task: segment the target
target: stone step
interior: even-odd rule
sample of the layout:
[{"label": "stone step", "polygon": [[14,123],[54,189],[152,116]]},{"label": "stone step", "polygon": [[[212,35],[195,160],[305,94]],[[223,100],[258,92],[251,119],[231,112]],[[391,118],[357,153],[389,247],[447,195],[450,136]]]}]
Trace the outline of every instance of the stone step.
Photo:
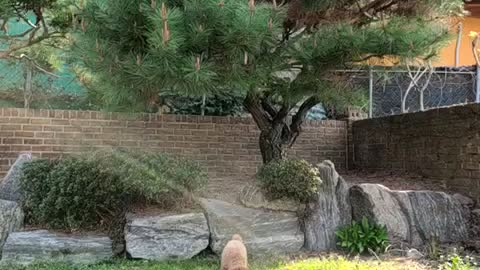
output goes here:
[{"label": "stone step", "polygon": [[112,246],[112,242],[108,237],[100,235],[70,235],[50,232],[45,230],[32,231],[16,232],[10,234],[4,246],[2,255],[1,264],[16,264],[27,265],[36,262],[56,262],[74,264],[94,264],[113,258]]}]

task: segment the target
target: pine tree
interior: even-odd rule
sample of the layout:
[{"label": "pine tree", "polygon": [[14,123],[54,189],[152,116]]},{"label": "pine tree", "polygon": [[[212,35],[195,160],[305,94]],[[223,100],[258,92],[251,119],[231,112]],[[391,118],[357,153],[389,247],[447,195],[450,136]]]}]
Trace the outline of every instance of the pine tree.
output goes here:
[{"label": "pine tree", "polygon": [[[330,74],[334,69],[364,62],[371,58],[419,59],[428,60],[435,56],[438,49],[448,41],[448,19],[463,14],[463,2],[459,0],[293,0],[289,1],[217,0],[91,0],[84,9],[81,32],[77,37],[78,56],[89,70],[96,74],[98,81],[107,83],[100,94],[105,102],[139,110],[155,108],[160,104],[162,95],[171,94],[187,96],[237,91],[245,96],[244,104],[260,129],[260,147],[264,162],[283,158],[285,149],[293,144],[300,133],[307,112],[317,104],[340,104],[350,102],[354,95]],[[298,104],[299,108],[290,119],[289,114]]]},{"label": "pine tree", "polygon": [[[0,0],[0,59],[7,59],[11,60],[19,57],[27,52],[29,57],[41,60],[49,57],[45,52],[48,48],[57,47],[64,42],[67,33],[74,22],[74,14],[72,8],[75,0]],[[25,29],[11,31],[9,25],[25,25]]]}]

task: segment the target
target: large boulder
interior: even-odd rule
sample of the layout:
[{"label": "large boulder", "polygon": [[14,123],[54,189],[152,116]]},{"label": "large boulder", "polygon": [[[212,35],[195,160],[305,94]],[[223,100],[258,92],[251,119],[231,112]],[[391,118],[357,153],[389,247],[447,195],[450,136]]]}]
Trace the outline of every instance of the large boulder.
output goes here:
[{"label": "large boulder", "polygon": [[298,217],[295,213],[283,211],[275,211],[260,209],[251,209],[221,201],[208,199],[202,199],[201,203],[206,213],[211,235],[211,240],[210,245],[212,249],[216,254],[220,254],[226,244],[231,238],[233,234],[237,234],[241,235],[250,254],[256,256],[286,253],[297,252],[304,246],[304,234],[301,229]]},{"label": "large boulder", "polygon": [[318,165],[320,177],[322,181],[316,199],[306,205],[304,224],[305,222],[305,246],[308,250],[315,251],[325,251],[335,249],[337,240],[335,232],[338,228],[346,225],[351,222],[351,209],[348,194],[348,186],[344,180],[336,171],[334,165],[331,161],[325,161]]},{"label": "large boulder", "polygon": [[252,184],[248,184],[241,190],[240,195],[240,201],[245,207],[259,209],[265,209],[277,211],[281,211],[302,212],[306,206],[302,204],[290,199],[284,199],[268,200],[262,191],[262,189],[256,185]]},{"label": "large boulder", "polygon": [[26,163],[32,161],[32,155],[28,153],[23,153],[25,154],[20,154],[18,158],[15,162],[11,167],[6,176],[0,183],[0,199],[18,202],[21,200],[21,193],[20,189],[19,178],[22,172],[22,166]]},{"label": "large boulder", "polygon": [[480,209],[476,209],[471,212],[471,222],[470,226],[471,236],[474,238],[480,239]]},{"label": "large boulder", "polygon": [[2,248],[9,234],[14,231],[18,230],[22,227],[24,218],[24,213],[16,202],[0,200],[0,258],[2,253]]},{"label": "large boulder", "polygon": [[411,238],[410,223],[407,216],[405,215],[399,202],[391,190],[381,185],[371,184],[363,184],[365,185],[353,186],[350,190],[350,195],[352,206],[352,212],[354,219],[359,220],[366,216],[370,221],[381,224],[386,226],[392,242],[411,242]]},{"label": "large boulder", "polygon": [[193,213],[180,215],[162,216],[134,217],[129,218],[125,232],[127,253],[133,258],[153,260],[189,259],[203,251],[208,247],[210,234],[206,218],[203,213]]},{"label": "large boulder", "polygon": [[16,264],[27,265],[36,262],[55,262],[77,264],[93,264],[113,258],[111,239],[105,236],[83,235],[67,235],[54,233],[44,230],[38,231],[22,232],[15,232],[10,234],[5,244],[3,251],[3,255],[0,263],[5,264]]},{"label": "large boulder", "polygon": [[368,217],[371,221],[381,224],[386,225],[390,239],[394,243],[407,243],[416,246],[426,244],[432,237],[436,237],[441,243],[451,243],[465,241],[468,237],[468,214],[457,199],[443,192],[425,191],[393,191],[381,185],[373,184],[361,184],[351,188],[350,193],[350,199],[353,207],[352,211],[354,219],[359,220],[364,216]]}]

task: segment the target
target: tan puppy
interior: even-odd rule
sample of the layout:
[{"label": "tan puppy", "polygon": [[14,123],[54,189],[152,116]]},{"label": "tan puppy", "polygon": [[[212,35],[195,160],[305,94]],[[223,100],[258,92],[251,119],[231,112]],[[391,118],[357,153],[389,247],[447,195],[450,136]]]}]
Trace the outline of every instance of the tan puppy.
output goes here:
[{"label": "tan puppy", "polygon": [[232,236],[232,240],[229,241],[223,250],[221,260],[221,270],[248,270],[247,250],[240,235],[236,234]]}]

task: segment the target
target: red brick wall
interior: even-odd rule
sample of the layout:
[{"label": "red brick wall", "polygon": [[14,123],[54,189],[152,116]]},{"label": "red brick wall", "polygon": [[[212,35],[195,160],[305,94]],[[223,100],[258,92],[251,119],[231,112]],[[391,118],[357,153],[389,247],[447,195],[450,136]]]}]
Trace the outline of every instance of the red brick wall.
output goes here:
[{"label": "red brick wall", "polygon": [[[66,153],[75,153],[101,147],[117,147],[140,148],[171,153],[189,157],[205,166],[212,177],[253,175],[262,160],[258,148],[258,129],[250,118],[184,116],[147,114],[124,114],[87,111],[35,110],[0,108],[0,176],[4,176],[20,152],[32,152],[36,157],[49,158],[57,158]],[[321,121],[315,122],[307,121],[303,133],[298,139],[294,148],[290,150],[289,155],[304,158],[312,162],[319,162],[325,159],[333,160],[339,169],[345,168],[347,127],[345,121]]]},{"label": "red brick wall", "polygon": [[353,123],[354,166],[358,169],[402,171],[415,172],[426,177],[445,181],[449,189],[456,192],[462,192],[475,198],[480,202],[480,104],[443,108],[416,113],[358,121]]}]

